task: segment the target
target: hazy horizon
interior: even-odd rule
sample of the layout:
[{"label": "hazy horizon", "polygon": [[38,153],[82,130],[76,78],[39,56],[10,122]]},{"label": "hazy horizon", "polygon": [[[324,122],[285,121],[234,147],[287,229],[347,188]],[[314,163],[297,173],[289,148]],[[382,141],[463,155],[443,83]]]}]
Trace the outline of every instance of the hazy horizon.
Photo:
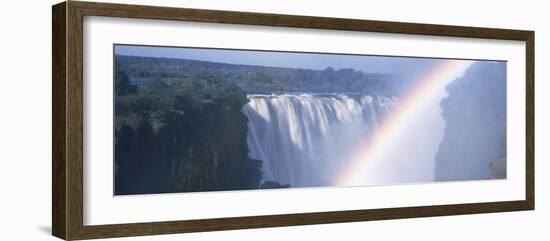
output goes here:
[{"label": "hazy horizon", "polygon": [[[335,186],[358,186],[469,180],[506,179],[506,63],[501,61],[483,61],[335,54],[115,45],[116,55],[156,57],[148,60],[117,56],[114,63],[115,79],[115,165],[115,195],[175,192],[187,192]],[[172,58],[216,62],[221,64],[209,64],[186,61],[164,61],[158,58]],[[351,68],[366,74],[349,71],[317,71],[328,67],[335,69]],[[220,63],[273,67],[269,68],[228,66]],[[393,76],[376,76],[368,73],[387,73]],[[301,71],[295,68],[312,70]]]},{"label": "hazy horizon", "polygon": [[282,52],[278,51],[264,50],[246,50],[220,49],[185,47],[168,47],[148,46],[126,45],[115,45],[115,54],[129,56],[185,59],[221,63],[270,67],[295,68],[322,70],[330,67],[337,70],[340,69],[349,68],[366,73],[378,73],[398,75],[416,76],[429,70],[435,66],[441,59],[434,58],[416,57],[381,56],[375,55],[358,55],[327,53]]}]

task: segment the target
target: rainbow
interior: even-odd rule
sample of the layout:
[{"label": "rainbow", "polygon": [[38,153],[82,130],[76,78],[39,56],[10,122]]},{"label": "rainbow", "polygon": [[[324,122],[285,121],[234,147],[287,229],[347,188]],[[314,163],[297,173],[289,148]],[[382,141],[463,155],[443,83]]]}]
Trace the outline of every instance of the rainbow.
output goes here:
[{"label": "rainbow", "polygon": [[400,100],[398,104],[378,127],[365,143],[360,145],[356,152],[352,156],[350,161],[337,176],[334,182],[334,186],[344,186],[367,185],[364,181],[369,165],[376,161],[383,160],[385,156],[394,151],[392,144],[403,130],[409,126],[428,105],[438,98],[440,91],[449,83],[455,79],[463,75],[465,71],[474,61],[462,60],[444,60],[422,77],[408,94]]}]

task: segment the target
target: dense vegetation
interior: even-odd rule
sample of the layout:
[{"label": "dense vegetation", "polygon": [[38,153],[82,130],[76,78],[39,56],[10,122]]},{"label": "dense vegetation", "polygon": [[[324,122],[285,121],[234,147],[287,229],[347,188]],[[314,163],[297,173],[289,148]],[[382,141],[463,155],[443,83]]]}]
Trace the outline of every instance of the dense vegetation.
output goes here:
[{"label": "dense vegetation", "polygon": [[329,67],[323,70],[302,69],[240,65],[181,59],[123,56],[117,56],[117,61],[133,82],[141,85],[156,80],[168,81],[182,79],[195,79],[200,78],[206,73],[234,84],[249,92],[297,91],[320,92],[364,92],[391,95],[392,89],[392,76],[387,74],[365,73],[349,68],[336,70]]},{"label": "dense vegetation", "polygon": [[249,158],[247,141],[248,121],[241,111],[247,101],[246,92],[277,92],[306,90],[310,92],[379,92],[388,91],[385,80],[390,76],[379,74],[367,74],[350,69],[335,70],[330,67],[322,71],[316,70],[250,66],[177,59],[122,56],[115,56],[115,195],[128,194],[253,189],[260,188],[285,188],[290,186],[271,181],[262,182],[262,161]]},{"label": "dense vegetation", "polygon": [[235,84],[226,82],[214,76],[205,75],[168,81],[155,81],[146,87],[139,87],[131,83],[126,72],[120,68],[120,64],[117,60],[116,67],[116,134],[115,155],[116,171],[115,194],[124,194],[245,189],[259,188],[261,178],[261,161],[248,158],[248,149],[246,140],[247,130],[247,119],[241,112],[242,106],[247,102],[246,95]]}]

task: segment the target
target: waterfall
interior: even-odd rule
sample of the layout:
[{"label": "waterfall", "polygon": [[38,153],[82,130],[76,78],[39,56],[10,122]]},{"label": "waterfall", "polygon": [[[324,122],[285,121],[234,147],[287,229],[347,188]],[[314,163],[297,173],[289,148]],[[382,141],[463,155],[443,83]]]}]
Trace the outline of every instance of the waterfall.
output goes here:
[{"label": "waterfall", "polygon": [[300,94],[275,94],[271,95],[253,94],[248,95],[249,101],[242,111],[248,118],[248,135],[249,157],[263,161],[263,181],[275,181],[281,184],[289,184],[293,187],[326,186],[334,176],[333,172],[345,164],[354,148],[368,137],[371,132],[389,112],[396,102],[396,98],[362,94]]}]

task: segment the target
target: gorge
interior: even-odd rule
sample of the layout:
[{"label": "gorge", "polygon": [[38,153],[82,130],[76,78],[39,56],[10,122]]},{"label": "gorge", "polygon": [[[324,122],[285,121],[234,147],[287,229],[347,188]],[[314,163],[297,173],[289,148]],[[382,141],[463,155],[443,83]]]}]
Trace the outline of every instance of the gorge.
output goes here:
[{"label": "gorge", "polygon": [[[463,77],[447,75],[442,85],[437,77],[442,73],[434,63],[435,75],[427,75],[428,82],[417,76],[408,76],[408,85],[415,87],[415,77],[423,87],[411,98],[394,88],[403,80],[387,73],[366,73],[350,69],[327,69],[316,70],[230,64],[181,59],[126,56],[115,57],[115,121],[114,125],[115,147],[115,195],[157,193],[245,190],[264,188],[343,186],[362,185],[387,185],[441,181],[476,180],[506,177],[506,108],[505,63],[479,61],[468,68]],[[376,139],[376,149],[367,143]]]}]

